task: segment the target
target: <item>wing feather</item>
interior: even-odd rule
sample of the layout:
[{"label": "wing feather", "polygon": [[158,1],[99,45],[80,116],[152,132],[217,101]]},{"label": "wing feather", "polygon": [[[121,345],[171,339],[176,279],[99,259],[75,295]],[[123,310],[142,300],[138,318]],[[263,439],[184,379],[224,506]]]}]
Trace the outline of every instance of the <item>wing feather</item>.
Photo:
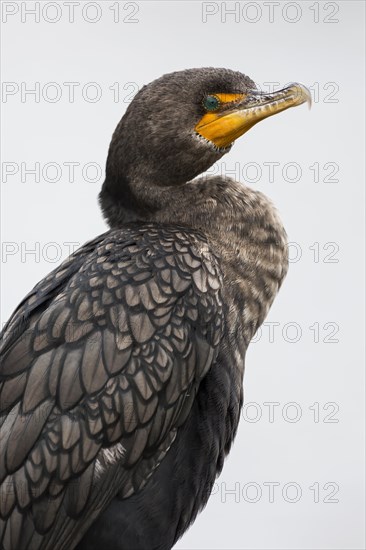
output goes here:
[{"label": "wing feather", "polygon": [[36,286],[20,305],[4,330],[0,374],[0,409],[4,417],[0,458],[2,480],[0,506],[2,544],[5,550],[13,550],[20,543],[14,531],[22,523],[25,547],[40,548],[72,548],[87,528],[117,492],[128,497],[144,485],[164,458],[176,436],[176,431],[186,417],[199,384],[215,359],[222,329],[221,280],[215,259],[202,236],[174,228],[147,225],[110,232],[85,245]]}]

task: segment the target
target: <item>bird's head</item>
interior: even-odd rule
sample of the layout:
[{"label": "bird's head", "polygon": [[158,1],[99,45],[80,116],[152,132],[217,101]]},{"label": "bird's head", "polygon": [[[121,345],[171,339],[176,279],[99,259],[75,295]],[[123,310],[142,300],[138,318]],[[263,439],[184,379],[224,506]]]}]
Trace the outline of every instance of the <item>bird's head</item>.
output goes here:
[{"label": "bird's head", "polygon": [[145,86],[137,93],[117,127],[112,138],[107,163],[105,187],[117,186],[126,180],[132,189],[134,182],[144,182],[148,185],[162,187],[183,184],[206,170],[227,152],[236,140],[258,122],[277,113],[310,100],[309,90],[299,84],[293,84],[273,93],[263,93],[257,89],[253,81],[242,73],[220,68],[201,68],[181,71],[167,74]]}]

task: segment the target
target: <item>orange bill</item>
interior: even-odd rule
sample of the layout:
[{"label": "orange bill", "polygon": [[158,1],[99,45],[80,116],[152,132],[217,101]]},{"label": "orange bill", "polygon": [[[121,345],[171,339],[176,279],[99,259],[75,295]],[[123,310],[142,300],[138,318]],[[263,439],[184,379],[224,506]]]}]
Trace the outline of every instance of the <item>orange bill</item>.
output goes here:
[{"label": "orange bill", "polygon": [[301,84],[294,83],[278,91],[271,93],[265,93],[254,90],[250,90],[249,94],[213,94],[218,100],[219,107],[213,112],[209,112],[205,113],[196,126],[195,129],[197,133],[213,143],[220,148],[226,147],[254,126],[257,122],[290,108],[300,105],[306,101],[311,106],[311,95],[309,90]]}]

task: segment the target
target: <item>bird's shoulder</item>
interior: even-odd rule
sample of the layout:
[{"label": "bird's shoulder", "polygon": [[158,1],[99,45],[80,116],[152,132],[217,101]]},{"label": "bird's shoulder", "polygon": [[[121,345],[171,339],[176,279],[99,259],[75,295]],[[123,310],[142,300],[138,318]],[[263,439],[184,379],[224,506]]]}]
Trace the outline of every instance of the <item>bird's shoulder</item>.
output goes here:
[{"label": "bird's shoulder", "polygon": [[1,333],[2,340],[0,350],[3,353],[25,329],[29,324],[30,317],[38,315],[53,302],[73,290],[70,297],[71,303],[84,291],[88,291],[94,299],[101,288],[105,289],[104,295],[116,293],[113,289],[130,284],[142,290],[143,283],[157,275],[162,288],[167,285],[178,292],[184,288],[184,280],[192,282],[197,293],[204,293],[212,289],[216,290],[223,283],[217,258],[211,250],[204,235],[197,231],[183,227],[149,223],[151,224],[132,224],[123,228],[109,231],[88,242],[72,254],[38,283],[19,304],[4,327]]}]

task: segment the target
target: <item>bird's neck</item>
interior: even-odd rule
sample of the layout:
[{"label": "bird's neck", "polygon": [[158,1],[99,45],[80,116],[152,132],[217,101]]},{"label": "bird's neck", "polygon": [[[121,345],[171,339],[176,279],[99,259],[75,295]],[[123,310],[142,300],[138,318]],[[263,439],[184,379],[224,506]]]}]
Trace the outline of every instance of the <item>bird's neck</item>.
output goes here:
[{"label": "bird's neck", "polygon": [[113,194],[106,183],[100,196],[102,208],[112,228],[123,227],[124,224],[135,221],[169,224],[180,224],[204,233],[212,250],[218,255],[223,275],[226,280],[225,291],[231,295],[226,298],[237,311],[238,317],[243,320],[243,325],[237,330],[243,330],[248,342],[263,321],[287,271],[287,244],[285,231],[271,202],[262,194],[228,178],[216,177],[202,177],[182,185],[167,187],[153,186],[136,181],[132,185],[118,186],[111,187]]}]

